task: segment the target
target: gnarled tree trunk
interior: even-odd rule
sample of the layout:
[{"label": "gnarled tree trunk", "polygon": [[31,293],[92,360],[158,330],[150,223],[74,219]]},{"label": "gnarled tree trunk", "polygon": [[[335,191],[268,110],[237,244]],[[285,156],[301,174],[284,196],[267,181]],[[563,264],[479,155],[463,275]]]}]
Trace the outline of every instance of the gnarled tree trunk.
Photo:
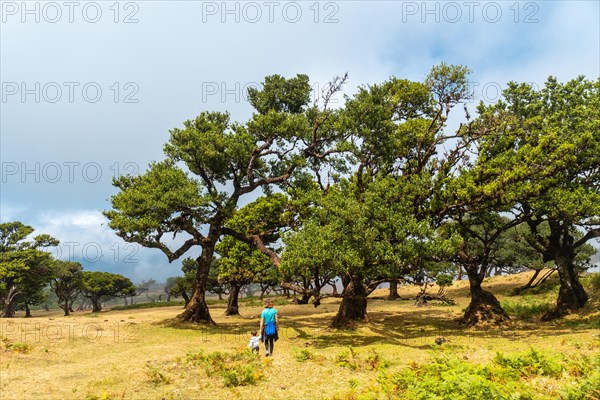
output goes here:
[{"label": "gnarled tree trunk", "polygon": [[347,286],[344,289],[341,303],[336,316],[332,322],[332,327],[343,327],[354,321],[367,320],[367,292],[362,280],[362,278],[356,275],[352,275]]},{"label": "gnarled tree trunk", "polygon": [[559,256],[556,260],[559,274],[560,286],[556,307],[546,313],[542,318],[543,321],[547,321],[562,317],[585,306],[588,300],[588,296],[578,278],[573,261],[572,253]]},{"label": "gnarled tree trunk", "polygon": [[302,293],[302,296],[299,300],[298,298],[297,304],[308,304],[309,300],[310,300],[311,294],[309,293]]},{"label": "gnarled tree trunk", "polygon": [[224,315],[239,315],[238,299],[241,288],[242,285],[232,284],[230,288],[227,307]]},{"label": "gnarled tree trunk", "polygon": [[469,326],[484,322],[501,323],[510,319],[508,315],[494,295],[481,287],[482,282],[485,275],[485,268],[482,268],[479,272],[477,266],[466,266],[465,268],[469,279],[470,287],[471,300],[466,310],[464,315],[461,319],[461,322]]},{"label": "gnarled tree trunk", "polygon": [[3,304],[2,313],[0,316],[0,318],[11,318],[15,316],[15,312],[12,306],[15,296],[20,292],[15,285],[11,285],[8,291],[3,300]]},{"label": "gnarled tree trunk", "polygon": [[208,243],[203,246],[202,254],[196,259],[198,267],[192,295],[183,312],[176,317],[184,321],[199,322],[215,325],[214,321],[212,319],[206,302],[205,291],[206,285],[208,278],[210,266],[214,252],[214,248],[216,243],[216,239],[212,242]]}]

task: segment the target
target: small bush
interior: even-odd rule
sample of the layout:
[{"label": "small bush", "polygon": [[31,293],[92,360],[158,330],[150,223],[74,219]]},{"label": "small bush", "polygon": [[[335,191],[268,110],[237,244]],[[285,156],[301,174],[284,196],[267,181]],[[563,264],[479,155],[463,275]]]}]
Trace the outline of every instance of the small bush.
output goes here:
[{"label": "small bush", "polygon": [[235,366],[230,368],[223,371],[222,375],[224,379],[225,386],[229,387],[236,386],[243,386],[253,384],[260,380],[264,377],[264,374],[253,365],[243,365],[241,366]]},{"label": "small bush", "polygon": [[387,366],[386,365],[386,364],[381,358],[379,354],[373,349],[371,349],[371,351],[369,355],[364,360],[366,365],[368,369],[374,370],[378,370],[379,368]]},{"label": "small bush", "polygon": [[6,352],[7,351],[12,351],[18,353],[26,354],[30,352],[32,347],[28,344],[24,342],[13,342],[6,338],[3,338],[1,341]]},{"label": "small bush", "polygon": [[159,371],[158,368],[154,367],[148,362],[145,366],[144,371],[150,382],[157,384],[167,384],[171,383],[171,379],[167,376]]},{"label": "small bush", "polygon": [[306,349],[302,349],[298,351],[297,351],[294,356],[297,361],[302,362],[310,360],[315,360],[316,358],[315,354],[310,351]]},{"label": "small bush", "polygon": [[254,384],[265,378],[265,372],[268,362],[263,363],[254,353],[247,349],[243,351],[231,354],[232,353],[215,352],[206,354],[202,351],[195,353],[188,353],[186,357],[186,362],[193,365],[204,366],[208,376],[219,375],[223,378],[225,386],[230,387],[242,386]]}]

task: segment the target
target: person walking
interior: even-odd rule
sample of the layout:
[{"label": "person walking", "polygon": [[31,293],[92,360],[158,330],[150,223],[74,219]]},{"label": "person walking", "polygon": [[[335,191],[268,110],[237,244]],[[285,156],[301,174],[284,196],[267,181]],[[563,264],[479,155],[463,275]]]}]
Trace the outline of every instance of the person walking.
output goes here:
[{"label": "person walking", "polygon": [[266,356],[272,356],[274,348],[274,342],[278,340],[279,321],[278,320],[277,310],[273,306],[272,300],[268,299],[265,302],[265,309],[262,311],[260,323],[261,339],[265,344]]}]

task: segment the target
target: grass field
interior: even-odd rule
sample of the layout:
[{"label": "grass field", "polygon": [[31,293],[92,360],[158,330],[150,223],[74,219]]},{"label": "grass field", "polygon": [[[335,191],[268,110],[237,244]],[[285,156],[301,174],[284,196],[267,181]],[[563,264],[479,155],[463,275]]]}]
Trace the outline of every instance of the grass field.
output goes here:
[{"label": "grass field", "polygon": [[[447,294],[457,302],[455,306],[416,307],[411,299],[418,292],[416,287],[400,288],[401,301],[384,301],[387,290],[377,290],[369,301],[369,321],[358,324],[354,330],[338,331],[329,329],[329,323],[335,314],[339,299],[328,299],[318,308],[308,305],[277,305],[282,327],[273,357],[255,356],[245,350],[252,329],[258,327],[258,316],[262,308],[257,302],[241,302],[241,316],[224,317],[224,303],[211,305],[211,313],[218,326],[212,327],[178,322],[172,319],[180,310],[180,306],[127,310],[114,310],[93,314],[88,311],[64,318],[59,311],[37,311],[31,319],[0,320],[0,399],[399,399],[428,398],[600,399],[599,384],[600,305],[597,287],[589,276],[584,280],[591,299],[585,309],[558,322],[540,323],[540,316],[556,299],[557,288],[550,285],[534,294],[518,297],[508,296],[511,289],[525,283],[530,273],[490,278],[484,283],[506,307],[512,319],[505,327],[464,328],[454,321],[468,304],[468,284],[456,281]],[[447,340],[441,345],[434,344],[438,336]]]}]

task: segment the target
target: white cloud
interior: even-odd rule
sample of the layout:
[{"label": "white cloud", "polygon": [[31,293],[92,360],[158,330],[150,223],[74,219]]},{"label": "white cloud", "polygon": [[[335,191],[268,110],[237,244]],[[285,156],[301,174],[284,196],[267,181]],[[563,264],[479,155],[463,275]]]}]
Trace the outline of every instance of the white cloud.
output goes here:
[{"label": "white cloud", "polygon": [[57,258],[81,262],[85,270],[96,270],[123,274],[136,282],[150,278],[163,281],[170,276],[180,275],[180,262],[176,261],[170,265],[164,254],[157,250],[144,248],[138,244],[128,243],[119,238],[112,229],[107,226],[108,221],[99,211],[78,209],[80,210],[57,210],[45,211],[28,223],[36,229],[36,233],[47,233],[61,241],[60,245],[51,251]]},{"label": "white cloud", "polygon": [[[241,93],[228,94],[221,90],[264,80],[264,75],[305,73],[321,87],[333,77],[348,72],[350,77],[345,93],[354,93],[358,85],[383,81],[391,75],[421,81],[433,65],[443,61],[470,66],[480,91],[489,83],[488,101],[496,88],[511,80],[543,83],[549,74],[565,81],[583,73],[594,79],[600,74],[599,58],[600,44],[599,3],[590,1],[502,2],[425,2],[356,1],[350,2],[299,2],[303,14],[298,24],[284,21],[281,11],[286,2],[280,2],[272,24],[262,2],[262,20],[250,24],[251,14],[242,15],[239,23],[232,22],[235,16],[226,15],[227,23],[221,23],[222,14],[204,15],[202,7],[212,4],[223,8],[224,2],[140,2],[135,24],[113,23],[109,3],[103,3],[105,19],[95,25],[78,20],[74,23],[21,23],[19,14],[3,24],[0,42],[3,81],[27,82],[30,88],[34,82],[98,82],[105,93],[98,103],[83,102],[80,90],[74,102],[68,102],[66,93],[58,103],[26,101],[17,96],[2,104],[0,159],[32,166],[36,162],[95,162],[102,166],[102,181],[91,183],[82,178],[78,169],[74,183],[63,180],[56,184],[32,182],[32,176],[12,176],[2,190],[1,221],[20,220],[65,242],[98,243],[105,257],[88,268],[120,268],[135,279],[165,277],[179,272],[178,262],[169,266],[164,255],[157,250],[139,249],[135,264],[114,263],[115,254],[120,262],[129,251],[95,208],[109,208],[106,198],[116,191],[110,184],[116,162],[122,167],[131,161],[143,171],[148,161],[162,158],[162,144],[168,140],[168,130],[205,110],[230,110],[233,120],[244,120],[252,112]],[[487,3],[502,7],[502,19],[494,24],[481,13]],[[137,83],[136,103],[123,103],[126,82]],[[455,24],[448,20],[454,15],[447,4],[459,4],[462,17]],[[204,83],[224,84],[215,95],[206,96]],[[467,4],[477,3],[472,23],[469,19]],[[113,101],[115,81],[120,89],[120,101]],[[538,23],[524,23],[533,10]],[[244,7],[246,3],[229,2],[227,7]],[[327,16],[338,22],[323,23]]]}]

